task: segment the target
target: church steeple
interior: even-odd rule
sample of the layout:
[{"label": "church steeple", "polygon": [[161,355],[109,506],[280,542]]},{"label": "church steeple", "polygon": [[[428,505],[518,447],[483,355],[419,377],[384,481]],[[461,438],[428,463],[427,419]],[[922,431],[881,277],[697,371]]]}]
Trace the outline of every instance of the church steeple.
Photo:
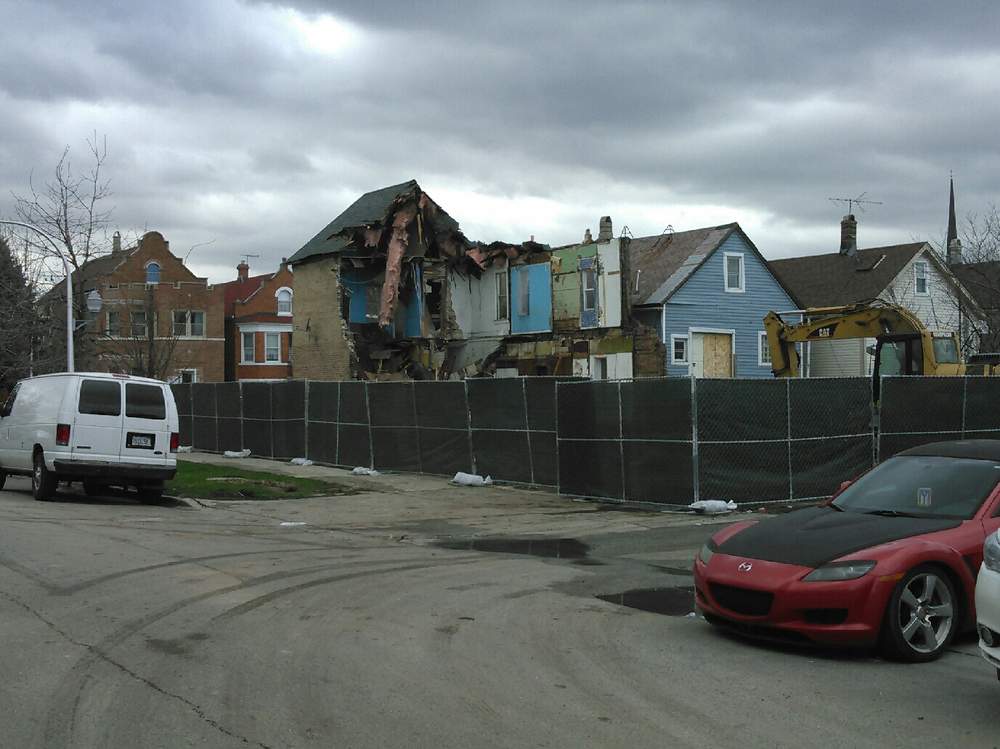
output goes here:
[{"label": "church steeple", "polygon": [[946,261],[948,265],[954,265],[963,263],[961,242],[958,238],[955,208],[955,203],[954,184],[953,177],[950,178],[949,214],[946,245],[947,251]]}]

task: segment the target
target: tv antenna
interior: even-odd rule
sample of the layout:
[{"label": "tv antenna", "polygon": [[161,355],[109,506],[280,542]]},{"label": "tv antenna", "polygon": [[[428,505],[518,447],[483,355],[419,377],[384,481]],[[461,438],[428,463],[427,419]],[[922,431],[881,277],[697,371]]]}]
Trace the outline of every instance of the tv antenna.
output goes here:
[{"label": "tv antenna", "polygon": [[853,198],[828,198],[828,200],[835,202],[842,202],[848,204],[848,214],[853,214],[853,209],[856,205],[859,211],[864,212],[864,205],[882,205],[882,201],[875,201],[866,198],[866,191]]},{"label": "tv antenna", "polygon": [[262,256],[259,254],[249,254],[245,253],[241,255],[245,264],[249,265],[249,260],[252,258],[259,258]]}]

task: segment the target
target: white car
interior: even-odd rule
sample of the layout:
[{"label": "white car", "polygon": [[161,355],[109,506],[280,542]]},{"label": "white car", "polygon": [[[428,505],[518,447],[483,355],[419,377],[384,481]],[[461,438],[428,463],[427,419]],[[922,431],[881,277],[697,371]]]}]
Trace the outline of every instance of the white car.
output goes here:
[{"label": "white car", "polygon": [[984,560],[979,572],[976,588],[977,627],[979,635],[979,645],[982,654],[987,661],[996,668],[1000,680],[1000,531],[989,534],[984,545]]},{"label": "white car", "polygon": [[179,418],[170,386],[158,380],[103,373],[59,373],[29,378],[18,382],[0,411],[0,489],[9,474],[29,475],[32,479],[32,490],[36,499],[43,500],[52,497],[59,481],[82,481],[87,494],[99,493],[107,486],[136,487],[142,500],[156,500],[162,495],[164,481],[173,478],[176,472],[176,453],[179,440]]}]

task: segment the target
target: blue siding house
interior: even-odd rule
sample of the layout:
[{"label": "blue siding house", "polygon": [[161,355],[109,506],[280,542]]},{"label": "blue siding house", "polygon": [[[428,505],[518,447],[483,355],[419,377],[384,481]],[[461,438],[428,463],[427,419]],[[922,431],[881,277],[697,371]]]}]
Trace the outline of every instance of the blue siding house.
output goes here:
[{"label": "blue siding house", "polygon": [[790,294],[771,273],[765,260],[737,223],[634,239],[628,244],[634,314],[638,320],[658,329],[666,350],[666,374],[673,376],[718,377],[772,377],[763,324],[763,317],[770,311],[789,311],[799,307]]}]

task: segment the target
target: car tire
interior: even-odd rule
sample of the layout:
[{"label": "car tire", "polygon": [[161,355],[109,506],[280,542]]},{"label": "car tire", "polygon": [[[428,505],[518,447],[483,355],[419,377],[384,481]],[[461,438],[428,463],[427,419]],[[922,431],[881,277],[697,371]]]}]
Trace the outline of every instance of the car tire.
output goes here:
[{"label": "car tire", "polygon": [[949,576],[939,567],[932,565],[921,565],[912,569],[900,580],[888,602],[884,616],[882,631],[883,652],[890,658],[906,662],[927,662],[940,657],[951,642],[959,626],[961,610],[958,594]]},{"label": "car tire", "polygon": [[31,478],[32,492],[35,499],[39,501],[49,500],[55,493],[58,481],[57,476],[53,473],[49,471],[45,465],[43,453],[40,451],[35,453],[33,461],[33,469]]},{"label": "car tire", "polygon": [[3,490],[7,477],[7,472],[0,470],[0,490]]}]

